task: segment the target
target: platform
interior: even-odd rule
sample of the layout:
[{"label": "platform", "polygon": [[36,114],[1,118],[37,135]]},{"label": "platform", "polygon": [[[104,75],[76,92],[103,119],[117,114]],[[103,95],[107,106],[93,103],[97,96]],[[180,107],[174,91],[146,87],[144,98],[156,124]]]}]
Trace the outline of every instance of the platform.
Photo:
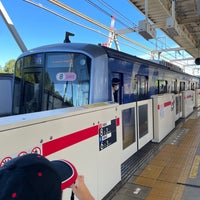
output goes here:
[{"label": "platform", "polygon": [[159,144],[150,142],[122,165],[122,181],[103,199],[122,200],[195,200],[200,199],[200,169],[199,165],[200,161],[200,110],[197,109],[186,119],[179,121],[175,129]]}]

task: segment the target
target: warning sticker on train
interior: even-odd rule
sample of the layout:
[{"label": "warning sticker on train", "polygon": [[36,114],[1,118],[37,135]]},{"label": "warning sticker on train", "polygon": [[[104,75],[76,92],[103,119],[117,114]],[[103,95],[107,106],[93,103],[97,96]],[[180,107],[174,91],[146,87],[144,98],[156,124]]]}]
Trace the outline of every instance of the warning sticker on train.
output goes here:
[{"label": "warning sticker on train", "polygon": [[12,159],[12,157],[8,156],[4,158],[3,158],[0,163],[0,166],[1,168],[4,164]]},{"label": "warning sticker on train", "polygon": [[23,151],[19,153],[18,156],[22,156],[28,154],[26,151]]},{"label": "warning sticker on train", "polygon": [[23,150],[16,152],[10,153],[12,154],[5,155],[1,157],[0,158],[0,167],[2,167],[5,163],[14,158],[17,157],[25,155],[29,153],[33,153],[42,155],[42,150],[40,146],[36,146],[34,147],[30,147],[29,149]]},{"label": "warning sticker on train", "polygon": [[32,153],[41,154],[41,148],[39,147],[34,147],[31,152]]}]

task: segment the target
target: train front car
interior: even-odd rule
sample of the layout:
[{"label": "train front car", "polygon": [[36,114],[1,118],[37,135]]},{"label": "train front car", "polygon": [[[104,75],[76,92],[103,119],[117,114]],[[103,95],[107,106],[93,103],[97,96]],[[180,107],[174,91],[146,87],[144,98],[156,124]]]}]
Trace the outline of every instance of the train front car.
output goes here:
[{"label": "train front car", "polygon": [[45,46],[33,49],[21,55],[17,60],[15,67],[15,80],[14,99],[13,110],[14,114],[28,113],[67,107],[77,106],[81,106],[94,103],[106,101],[108,100],[108,78],[107,57],[104,51],[101,47],[95,45],[63,43],[65,44],[58,44]]}]

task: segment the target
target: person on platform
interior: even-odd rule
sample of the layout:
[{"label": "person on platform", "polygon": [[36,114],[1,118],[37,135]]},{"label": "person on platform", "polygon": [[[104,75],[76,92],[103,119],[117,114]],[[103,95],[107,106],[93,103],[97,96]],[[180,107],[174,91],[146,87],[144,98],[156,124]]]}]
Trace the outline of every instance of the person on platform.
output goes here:
[{"label": "person on platform", "polygon": [[67,188],[71,187],[73,192],[72,191],[71,199],[74,199],[74,194],[80,200],[94,200],[93,196],[92,196],[84,182],[84,177],[78,175],[76,170],[74,166],[69,161],[63,160],[56,160],[50,161],[41,155],[37,154],[28,154],[15,158],[5,163],[0,169],[0,200],[62,200],[62,191]]}]

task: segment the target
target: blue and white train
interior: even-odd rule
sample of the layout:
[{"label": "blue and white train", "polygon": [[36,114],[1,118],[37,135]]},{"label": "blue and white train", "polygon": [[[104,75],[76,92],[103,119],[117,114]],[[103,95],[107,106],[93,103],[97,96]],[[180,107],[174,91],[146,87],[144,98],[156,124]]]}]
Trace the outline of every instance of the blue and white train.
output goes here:
[{"label": "blue and white train", "polygon": [[121,52],[102,46],[90,44],[76,43],[63,43],[61,44],[47,45],[30,50],[24,53],[17,59],[15,67],[15,78],[13,102],[13,114],[21,114],[67,107],[78,106],[82,106],[99,102],[112,101],[112,79],[116,77],[119,81],[119,88],[117,96],[117,101],[120,105],[132,102],[136,102],[147,99],[150,99],[152,95],[168,93],[179,93],[185,90],[194,90],[199,88],[199,78],[182,72],[179,68],[171,66],[167,66],[146,60]]}]

